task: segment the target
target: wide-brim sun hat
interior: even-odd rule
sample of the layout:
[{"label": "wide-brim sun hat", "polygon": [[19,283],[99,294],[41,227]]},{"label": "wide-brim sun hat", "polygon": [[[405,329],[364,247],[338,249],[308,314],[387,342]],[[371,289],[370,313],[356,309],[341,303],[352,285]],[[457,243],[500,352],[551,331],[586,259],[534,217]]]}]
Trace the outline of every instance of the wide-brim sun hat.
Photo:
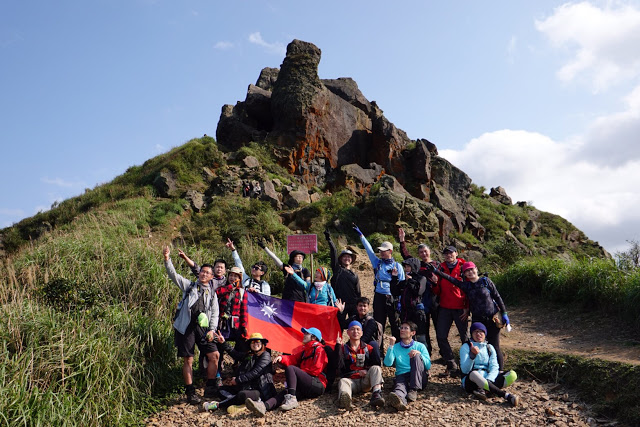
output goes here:
[{"label": "wide-brim sun hat", "polygon": [[252,333],[247,340],[248,341],[260,340],[261,341],[266,345],[268,342],[268,340],[267,339],[263,337],[261,333]]}]

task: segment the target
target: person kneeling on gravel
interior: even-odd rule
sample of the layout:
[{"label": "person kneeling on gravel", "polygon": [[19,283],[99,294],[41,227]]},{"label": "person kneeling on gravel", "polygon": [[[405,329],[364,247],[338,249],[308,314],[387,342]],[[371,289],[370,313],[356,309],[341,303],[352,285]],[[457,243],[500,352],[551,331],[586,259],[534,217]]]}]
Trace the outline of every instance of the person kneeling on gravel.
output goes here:
[{"label": "person kneeling on gravel", "polygon": [[513,394],[507,393],[501,389],[514,383],[517,378],[515,371],[500,373],[495,348],[484,340],[488,331],[481,322],[476,322],[471,325],[471,340],[460,347],[460,366],[463,374],[462,387],[469,393],[473,393],[475,397],[483,401],[487,400],[487,392],[503,398],[514,406],[519,406],[520,398]]},{"label": "person kneeling on gravel", "polygon": [[350,339],[344,345],[340,336],[335,350],[339,354],[338,367],[341,378],[338,387],[338,407],[345,409],[351,409],[352,394],[373,390],[370,403],[373,408],[383,407],[385,402],[381,392],[384,381],[382,376],[381,361],[377,343],[368,344],[360,341],[363,334],[362,323],[353,320],[348,326],[347,333]]},{"label": "person kneeling on gravel", "polygon": [[226,409],[229,414],[235,414],[245,409],[245,403],[247,399],[260,400],[267,400],[277,395],[273,380],[272,371],[272,362],[270,352],[265,348],[268,341],[259,333],[252,333],[248,339],[249,352],[235,350],[227,343],[221,333],[217,331],[215,339],[220,347],[240,364],[231,379],[230,385],[221,387],[220,394],[226,398],[220,402],[208,402],[203,404],[203,410]]},{"label": "person kneeling on gravel", "polygon": [[388,367],[395,366],[394,391],[388,396],[388,405],[393,407],[399,411],[403,411],[407,409],[407,401],[413,402],[417,400],[417,391],[422,389],[426,386],[428,379],[428,375],[427,371],[431,368],[430,356],[425,345],[413,339],[417,331],[417,325],[410,321],[401,323],[400,330],[400,337],[401,341],[397,343],[394,337],[390,338],[391,346],[387,351],[384,361],[384,365]]},{"label": "person kneeling on gravel", "polygon": [[298,404],[297,398],[312,398],[321,396],[324,392],[328,382],[324,372],[328,363],[328,358],[324,348],[321,331],[316,328],[302,328],[303,336],[302,342],[303,346],[302,351],[292,355],[285,355],[277,356],[272,362],[279,363],[285,366],[286,388],[273,397],[264,402],[251,399],[247,399],[245,403],[247,408],[256,415],[265,416],[266,412],[281,406],[281,410],[286,411],[296,408]]}]

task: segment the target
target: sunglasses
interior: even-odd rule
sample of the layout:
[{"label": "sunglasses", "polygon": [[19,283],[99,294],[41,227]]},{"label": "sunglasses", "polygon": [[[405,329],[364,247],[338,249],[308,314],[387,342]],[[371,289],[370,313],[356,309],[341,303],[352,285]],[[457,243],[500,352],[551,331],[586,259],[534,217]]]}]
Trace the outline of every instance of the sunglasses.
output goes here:
[{"label": "sunglasses", "polygon": [[259,265],[255,265],[251,267],[253,268],[251,269],[256,270],[261,270],[261,267]]}]

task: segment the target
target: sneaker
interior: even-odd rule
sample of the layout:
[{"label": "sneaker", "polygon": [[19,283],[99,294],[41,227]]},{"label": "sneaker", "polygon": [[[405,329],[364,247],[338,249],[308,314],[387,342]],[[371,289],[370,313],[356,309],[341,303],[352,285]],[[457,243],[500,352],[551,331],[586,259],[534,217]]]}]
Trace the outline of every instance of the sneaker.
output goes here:
[{"label": "sneaker", "polygon": [[203,412],[216,410],[218,407],[219,402],[215,401],[208,401],[210,402],[206,402],[202,403],[201,411]]},{"label": "sneaker", "polygon": [[385,401],[382,395],[381,391],[376,391],[372,393],[370,404],[372,407],[377,408],[384,407],[385,403]]},{"label": "sneaker", "polygon": [[388,405],[393,407],[394,408],[399,411],[403,411],[407,409],[407,404],[405,400],[396,394],[396,393],[393,392],[389,394],[388,403]]},{"label": "sneaker", "polygon": [[520,405],[520,399],[517,395],[511,394],[507,394],[509,395],[505,396],[505,399],[510,402],[512,406],[516,407]]},{"label": "sneaker", "polygon": [[202,401],[202,400],[198,394],[194,392],[192,393],[187,394],[187,403],[193,405],[197,405],[203,402]]},{"label": "sneaker", "polygon": [[284,397],[284,402],[281,407],[281,410],[286,411],[296,408],[298,406],[298,402],[296,396],[290,394],[286,394]]},{"label": "sneaker", "polygon": [[338,399],[338,407],[342,409],[347,409],[347,410],[351,409],[352,396],[347,393],[341,393]]},{"label": "sneaker", "polygon": [[234,415],[238,413],[246,410],[246,408],[245,404],[240,404],[242,405],[232,405],[227,408],[227,413],[231,415]]},{"label": "sneaker", "polygon": [[245,402],[245,407],[249,410],[255,415],[262,417],[264,417],[266,413],[266,408],[265,404],[261,400],[255,401],[251,399],[247,398]]},{"label": "sneaker", "polygon": [[417,390],[411,388],[407,394],[407,401],[411,402],[415,402],[417,399],[418,395]]},{"label": "sneaker", "polygon": [[483,390],[475,390],[471,393],[478,399],[482,401],[486,401],[487,400],[487,396],[485,391]]}]

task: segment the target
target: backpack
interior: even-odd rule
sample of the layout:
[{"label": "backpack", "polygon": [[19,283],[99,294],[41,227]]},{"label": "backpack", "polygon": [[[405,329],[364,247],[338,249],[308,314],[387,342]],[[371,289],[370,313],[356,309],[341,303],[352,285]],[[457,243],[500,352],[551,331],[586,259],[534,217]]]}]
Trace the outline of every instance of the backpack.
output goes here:
[{"label": "backpack", "polygon": [[379,322],[374,320],[372,316],[368,315],[367,315],[365,323],[369,322],[371,320],[375,321],[376,325],[376,332],[374,333],[373,340],[377,342],[380,350],[381,349],[382,349],[384,333],[383,325]]}]

